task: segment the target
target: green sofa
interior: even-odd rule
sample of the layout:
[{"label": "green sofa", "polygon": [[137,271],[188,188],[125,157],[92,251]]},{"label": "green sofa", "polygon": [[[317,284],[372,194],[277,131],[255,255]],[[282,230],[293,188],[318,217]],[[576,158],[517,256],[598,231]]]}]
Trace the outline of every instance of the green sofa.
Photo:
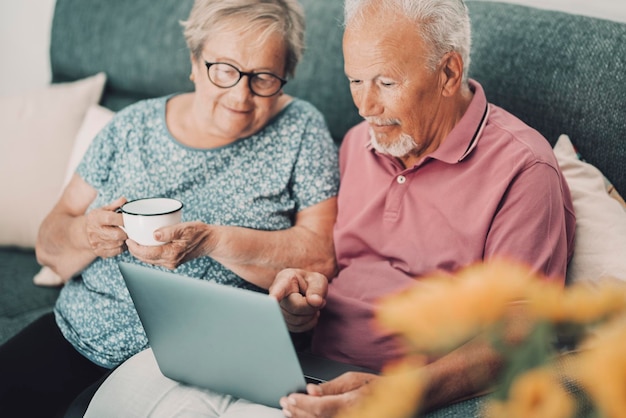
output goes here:
[{"label": "green sofa", "polygon": [[[626,24],[509,4],[468,0],[473,26],[473,44],[470,74],[482,84],[490,101],[507,109],[538,130],[554,145],[560,133],[568,134],[586,160],[600,169],[623,194],[626,189]],[[137,100],[191,89],[189,60],[179,22],[187,16],[193,0],[57,0],[52,28],[50,54],[54,82],[72,81],[103,71],[108,77],[101,104],[115,111]],[[335,139],[339,142],[348,128],[361,120],[352,102],[344,74],[341,47],[342,2],[335,0],[301,0],[307,12],[307,50],[294,79],[287,84],[285,91],[313,102],[324,114]],[[59,289],[38,287],[32,284],[32,277],[39,269],[32,249],[5,247],[0,249],[0,344],[41,314],[51,309]],[[477,417],[481,398],[455,404],[430,415],[439,417]]]}]

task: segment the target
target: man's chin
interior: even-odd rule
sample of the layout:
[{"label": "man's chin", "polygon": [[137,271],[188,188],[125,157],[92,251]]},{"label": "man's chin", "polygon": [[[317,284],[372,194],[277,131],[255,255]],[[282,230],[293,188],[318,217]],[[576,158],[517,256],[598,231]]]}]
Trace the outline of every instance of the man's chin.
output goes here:
[{"label": "man's chin", "polygon": [[397,138],[392,139],[387,135],[376,134],[373,130],[370,133],[371,144],[376,151],[383,154],[389,155],[396,158],[402,158],[407,156],[418,147],[412,137],[404,134]]}]

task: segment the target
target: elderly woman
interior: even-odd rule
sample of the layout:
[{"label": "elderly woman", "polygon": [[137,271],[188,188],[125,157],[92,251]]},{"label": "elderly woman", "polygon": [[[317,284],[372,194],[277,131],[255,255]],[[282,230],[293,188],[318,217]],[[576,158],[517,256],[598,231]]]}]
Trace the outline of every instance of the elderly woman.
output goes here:
[{"label": "elderly woman", "polygon": [[[297,0],[197,0],[183,29],[190,52],[193,92],[146,100],[123,109],[96,138],[60,199],[41,226],[36,252],[39,261],[69,280],[62,290],[53,314],[46,315],[0,348],[0,407],[4,413],[16,408],[22,416],[52,416],[63,410],[79,392],[123,361],[147,347],[147,340],[118,268],[118,261],[142,262],[201,279],[266,292],[278,270],[294,266],[331,275],[335,268],[332,240],[338,182],[336,149],[321,114],[311,104],[284,94],[282,88],[294,72],[303,50],[304,16]],[[150,196],[177,198],[185,203],[183,223],[155,231],[155,238],[165,245],[146,248],[129,239],[122,228],[122,215],[116,211],[125,201]]]}]

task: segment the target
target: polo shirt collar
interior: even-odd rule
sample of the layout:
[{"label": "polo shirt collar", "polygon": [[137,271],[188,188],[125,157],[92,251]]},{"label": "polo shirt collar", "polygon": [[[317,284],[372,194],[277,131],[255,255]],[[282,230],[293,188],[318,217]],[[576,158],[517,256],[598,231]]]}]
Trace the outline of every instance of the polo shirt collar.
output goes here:
[{"label": "polo shirt collar", "polygon": [[489,109],[488,103],[482,86],[474,80],[470,79],[469,82],[470,88],[474,94],[469,106],[462,117],[439,147],[432,153],[428,157],[440,160],[450,164],[454,164],[461,161],[469,155],[476,146],[480,138],[488,117]]}]

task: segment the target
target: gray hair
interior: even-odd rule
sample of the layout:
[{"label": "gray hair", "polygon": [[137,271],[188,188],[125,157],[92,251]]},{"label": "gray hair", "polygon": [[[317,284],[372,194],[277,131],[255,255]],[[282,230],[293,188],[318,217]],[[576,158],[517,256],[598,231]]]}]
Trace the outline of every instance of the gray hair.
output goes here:
[{"label": "gray hair", "polygon": [[258,41],[263,42],[269,35],[278,34],[284,38],[286,50],[285,72],[287,76],[293,77],[298,63],[304,53],[304,39],[305,25],[304,12],[297,0],[196,0],[187,20],[181,22],[184,28],[184,35],[190,52],[196,59],[200,58],[205,43],[216,33],[236,27],[244,31],[262,30],[263,34]]},{"label": "gray hair", "polygon": [[432,49],[427,60],[427,67],[431,70],[435,70],[438,63],[445,54],[453,51],[459,53],[462,58],[464,66],[463,79],[467,81],[470,62],[471,38],[470,18],[467,7],[462,0],[345,0],[344,11],[344,26],[348,25],[353,19],[363,19],[363,9],[375,2],[381,9],[381,15],[385,16],[388,12],[400,12],[415,23],[417,32]]}]

